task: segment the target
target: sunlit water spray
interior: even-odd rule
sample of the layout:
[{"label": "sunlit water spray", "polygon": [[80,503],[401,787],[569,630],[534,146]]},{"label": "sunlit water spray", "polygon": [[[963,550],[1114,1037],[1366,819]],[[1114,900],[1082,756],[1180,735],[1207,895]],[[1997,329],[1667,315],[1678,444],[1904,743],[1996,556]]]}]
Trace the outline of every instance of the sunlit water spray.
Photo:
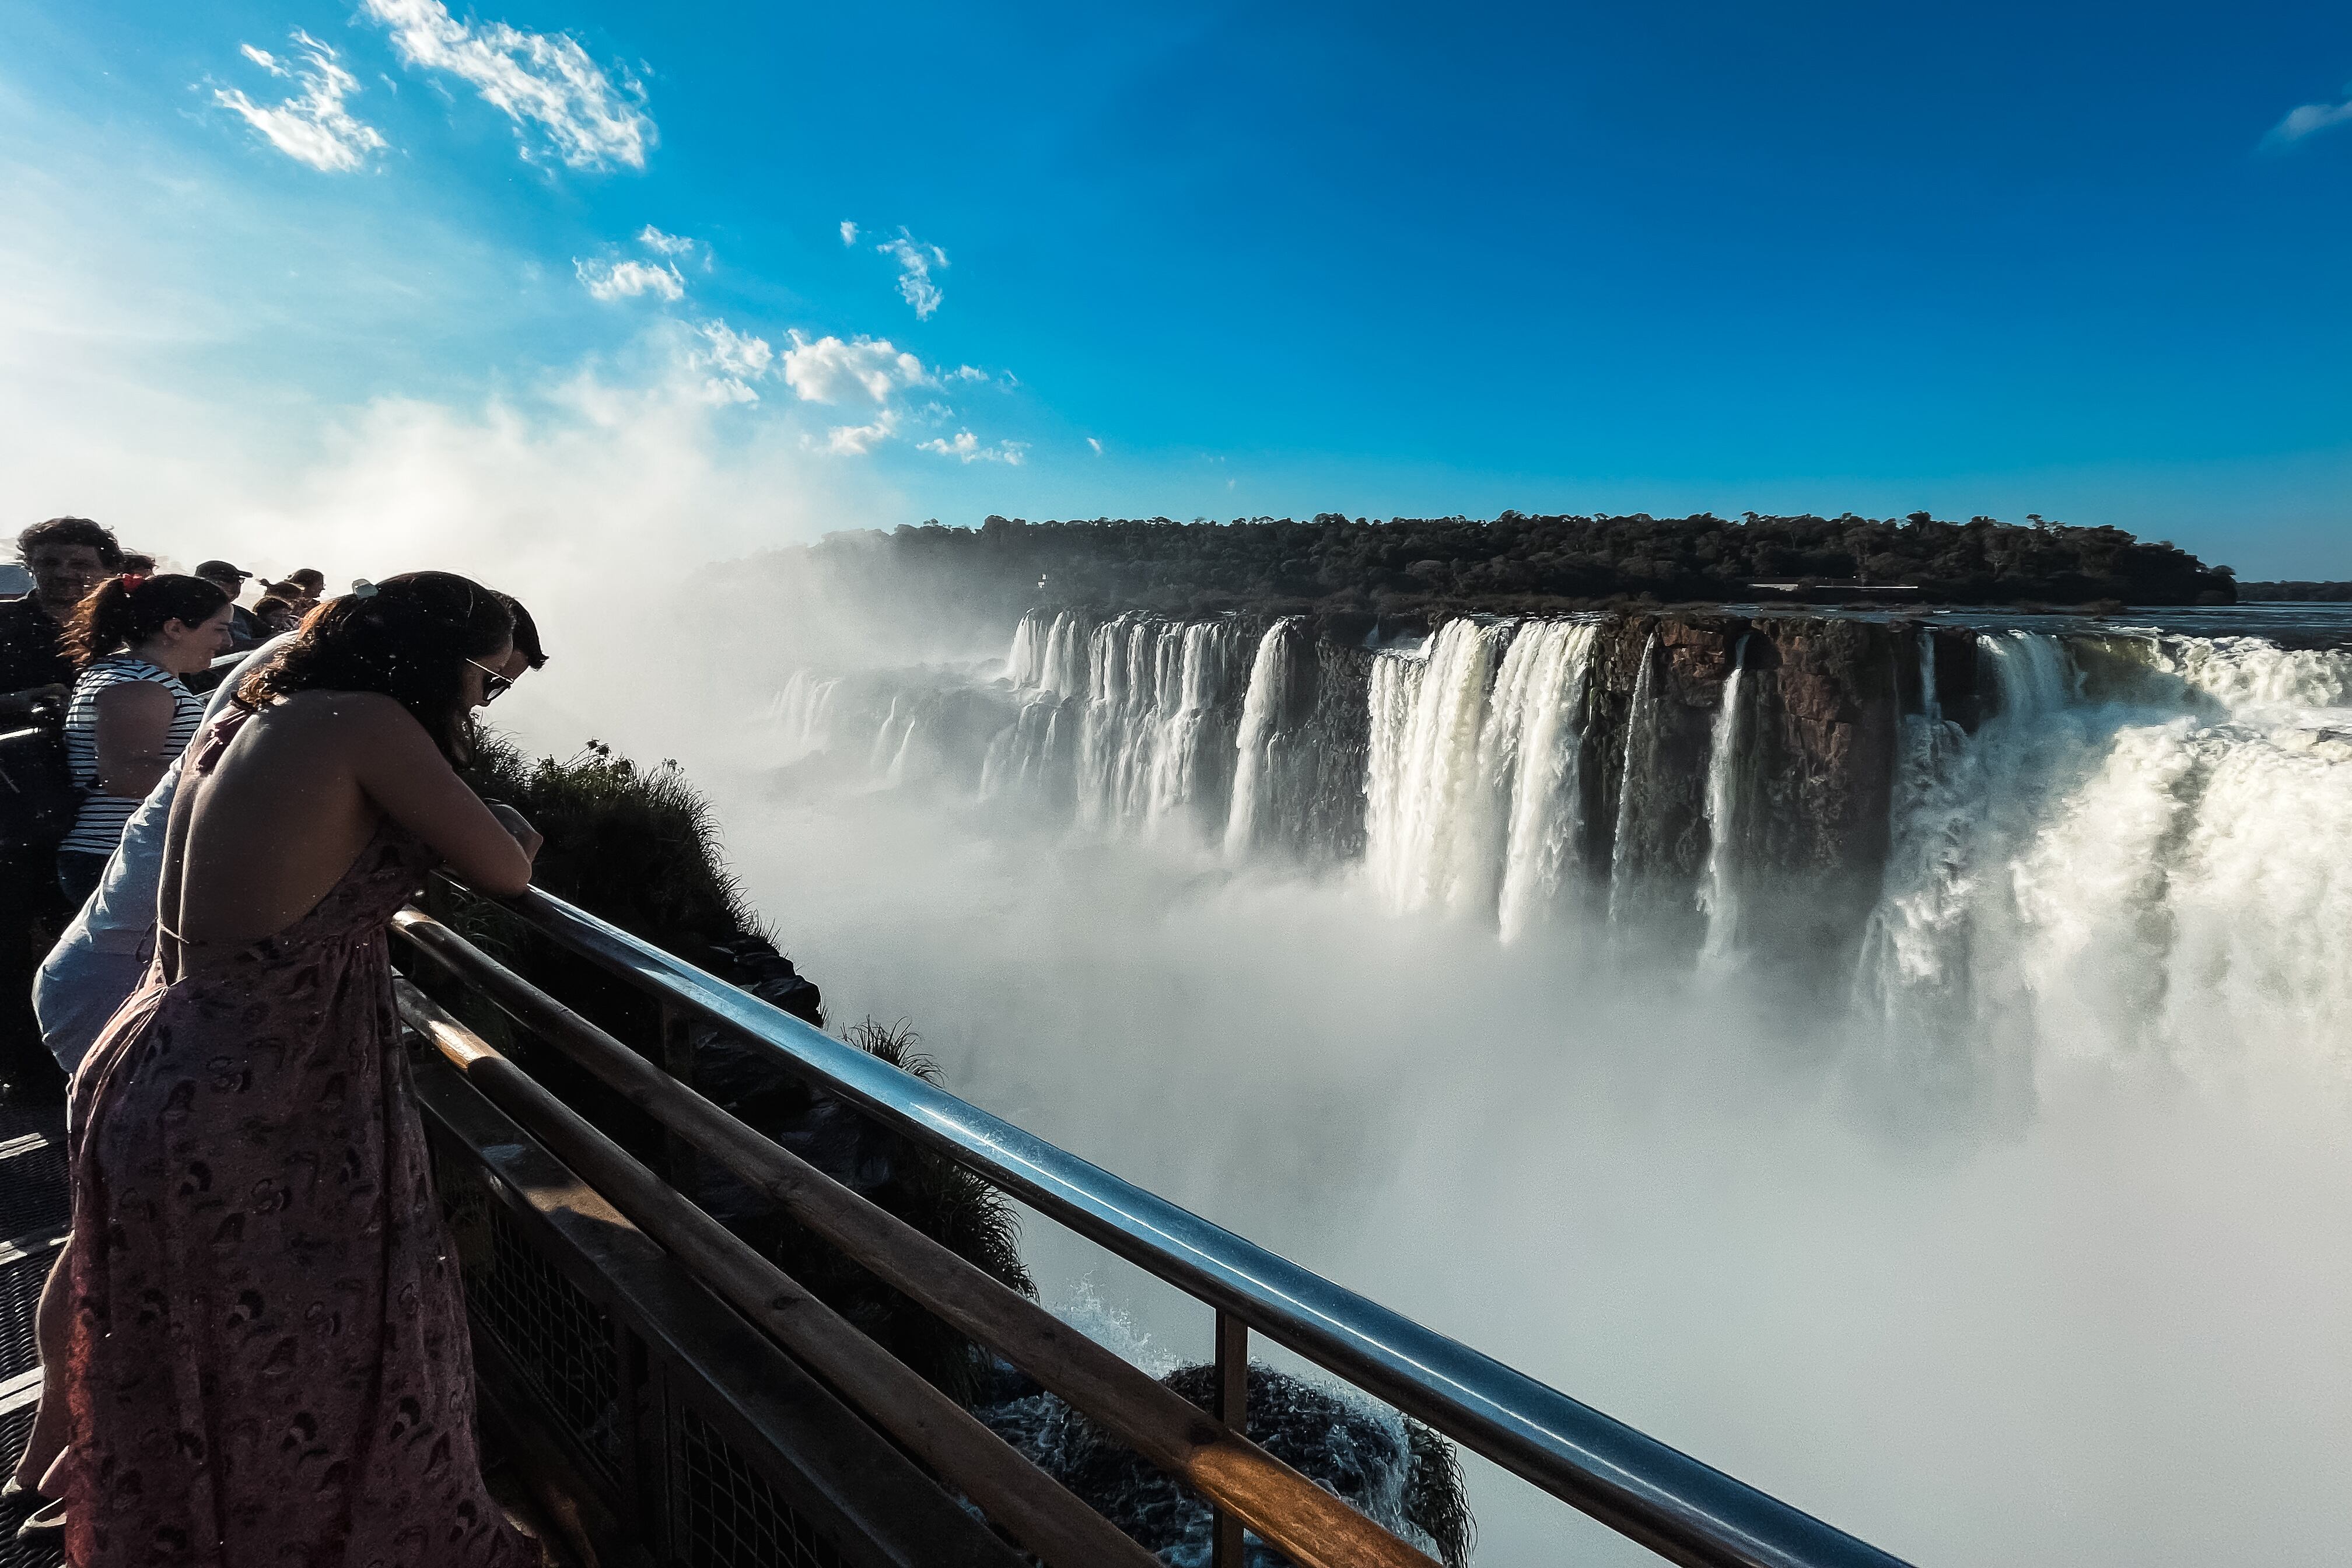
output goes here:
[{"label": "sunlit water spray", "polygon": [[[1789,712],[1789,676],[1759,633],[1703,673],[1595,618],[1445,626],[1417,653],[1341,648],[1237,622],[1216,701],[1184,696],[1185,622],[1149,632],[1149,682],[1132,682],[1138,632],[1097,639],[1102,620],[1039,616],[1002,662],[839,685],[816,742],[817,680],[778,707],[778,757],[814,748],[863,771],[885,726],[925,753],[943,696],[990,718],[899,786],[833,795],[792,768],[721,805],[760,902],[795,912],[788,938],[843,1016],[913,1015],[960,1092],[1924,1563],[2328,1563],[2352,1520],[2330,1468],[2352,1442],[2352,1358],[2336,1306],[2352,1288],[2344,1063],[2352,1053],[2352,689],[2345,654],[2241,638],[2011,632],[1895,634],[1883,861],[1862,893],[1834,980],[1792,1010],[1763,984],[1789,891],[1762,830],[1789,807],[1764,760]],[[1483,1568],[1643,1561],[1480,1470]],[[1361,853],[1299,858],[1303,757],[1332,751],[1334,714],[1354,716]],[[1088,1274],[1189,1360],[1205,1352],[1206,1320],[1035,1225],[1027,1242],[1049,1291]],[[1223,815],[1153,809],[1171,720],[1207,711],[1186,770]],[[1606,938],[1612,904],[1636,938],[1644,908],[1695,916],[1703,940],[1636,964]],[[1081,827],[1080,774],[1118,784]],[[1974,668],[1966,702],[1937,695]]]}]

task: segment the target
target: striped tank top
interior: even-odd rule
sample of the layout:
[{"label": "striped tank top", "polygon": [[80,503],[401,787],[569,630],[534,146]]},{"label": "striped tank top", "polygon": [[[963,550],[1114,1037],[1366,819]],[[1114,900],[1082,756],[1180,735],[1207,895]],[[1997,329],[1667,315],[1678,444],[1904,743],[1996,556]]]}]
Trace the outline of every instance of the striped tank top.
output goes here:
[{"label": "striped tank top", "polygon": [[[205,703],[175,676],[149,661],[125,655],[97,661],[77,677],[65,718],[63,738],[69,774],[75,784],[87,790],[94,784],[98,771],[96,731],[98,697],[105,689],[128,682],[152,681],[163,685],[174,698],[175,710],[163,752],[165,763],[180,755],[200,726]],[[60,851],[110,855],[121,840],[126,823],[141,804],[139,799],[90,793],[84,795],[74,826],[59,846]]]}]

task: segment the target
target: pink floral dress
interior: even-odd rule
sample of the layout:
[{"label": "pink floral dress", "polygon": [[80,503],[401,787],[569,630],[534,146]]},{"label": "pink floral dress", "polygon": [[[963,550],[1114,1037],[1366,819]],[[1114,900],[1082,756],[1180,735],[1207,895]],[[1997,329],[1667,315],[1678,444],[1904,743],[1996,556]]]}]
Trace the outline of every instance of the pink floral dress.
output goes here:
[{"label": "pink floral dress", "polygon": [[[471,1357],[458,1268],[445,1234],[389,984],[388,919],[420,886],[435,858],[421,841],[388,820],[317,907],[278,935],[166,983],[163,959],[102,1032],[74,1079],[68,1562],[84,1568],[523,1568],[541,1556],[485,1491],[476,1449]],[[234,710],[200,735],[188,761],[191,779],[209,773],[246,718]]]}]

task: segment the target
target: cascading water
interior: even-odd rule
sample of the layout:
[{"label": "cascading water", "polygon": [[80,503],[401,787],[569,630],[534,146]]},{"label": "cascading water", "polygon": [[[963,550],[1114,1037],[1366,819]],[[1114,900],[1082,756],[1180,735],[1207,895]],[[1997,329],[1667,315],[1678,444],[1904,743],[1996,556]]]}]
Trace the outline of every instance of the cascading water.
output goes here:
[{"label": "cascading water", "polygon": [[1740,637],[1710,737],[1705,814],[1709,834],[1708,859],[1697,902],[1708,924],[1700,960],[1705,967],[1720,970],[1734,963],[1740,947],[1739,879],[1743,857],[1742,798],[1738,784],[1748,761],[1748,738],[1743,731],[1743,687],[1750,633]]},{"label": "cascading water", "polygon": [[[997,947],[969,953],[941,920],[868,983],[892,1006],[928,948],[953,946],[920,1010],[941,1015],[1003,994],[970,1050],[1004,1105],[1053,1105],[1097,1146],[1159,1171],[1232,1173],[1212,1196],[1253,1225],[1286,1212],[1315,1246],[1332,1209],[1294,1201],[1353,1175],[1246,1127],[1210,1152],[1179,1130],[1277,1101],[1339,1131],[1312,1150],[1359,1149],[1382,1201],[1343,1263],[1443,1255],[1465,1277],[1509,1279],[1508,1300],[1568,1300],[1562,1280],[1631,1276],[1641,1287],[1576,1315],[1620,1331],[1656,1321],[1657,1287],[1736,1253],[1789,1288],[1736,1363],[1832,1390],[1857,1365],[1885,1384],[1924,1366],[1969,1431],[2032,1431],[2017,1496],[2038,1497],[2053,1454],[2068,1459],[2066,1561],[2232,1561],[2223,1532],[2168,1553],[2168,1532],[2206,1513],[2219,1482],[2152,1525],[2147,1478],[2190,1473],[2198,1436],[2242,1407],[2237,1447],[2327,1369],[2326,1336],[2288,1303],[2332,1300],[2340,1171],[2278,1151],[2340,1142],[2341,1109],[2304,1065],[2352,1077],[2352,654],[2180,631],[2091,628],[2054,617],[1755,616],[1729,612],[1439,625],[1420,655],[1375,652],[1344,622],[1235,623],[1223,697],[1166,686],[1200,623],[1128,622],[1097,685],[1096,617],[1037,616],[1002,661],[898,676],[910,689],[955,684],[985,709],[977,743],[950,752],[929,707],[892,706],[875,680],[799,681],[776,709],[788,737],[826,731],[845,772],[883,748],[959,759],[936,778],[1031,805],[1056,837],[1078,821],[1079,732],[1096,736],[1094,773],[1139,798],[1133,771],[1172,712],[1214,710],[1232,798],[1206,842],[1055,847],[1015,820],[982,910],[1028,900]],[[1339,757],[1339,794],[1360,789],[1369,845],[1352,876],[1290,857],[1286,834],[1304,808],[1286,770],[1299,756]],[[1634,1193],[1587,1232],[1528,1238],[1526,1194]],[[1653,1362],[1735,1364],[1697,1308],[1633,1343]],[[942,793],[894,816],[950,845],[1001,816]],[[1487,1070],[1451,1103],[1412,1089],[1432,1039]],[[2112,1411],[2150,1409],[2212,1386],[2197,1423],[2114,1436]],[[1223,1068],[1184,1117],[1164,1104],[1172,1059]],[[1977,1557],[2021,1562],[2056,1535],[2053,1512]],[[1103,1019],[1185,1017],[1185,1026],[1103,1047]],[[1542,1562],[1558,1523],[1549,1517],[1487,1558]],[[1066,1019],[1066,1055],[1042,1058],[1027,1023]],[[1658,1216],[1696,1203],[1677,1250],[1654,1250]],[[1399,1248],[1394,1208],[1417,1203],[1422,1253]],[[2269,1326],[2284,1346],[2263,1365],[2234,1354]],[[1084,974],[1110,976],[1100,1003],[1066,1004]],[[2326,1416],[2294,1430],[2325,1470]],[[1388,1018],[1402,1019],[1385,1057],[1360,1049]],[[1131,804],[1096,808],[1104,832],[1126,832]],[[1853,1110],[1872,1158],[1841,1154]],[[1590,1363],[1533,1368],[1575,1388]],[[1688,985],[1668,964],[1719,966]],[[2264,1559],[2327,1560],[2326,1543]],[[1755,1152],[1786,1131],[1786,1163]]]},{"label": "cascading water", "polygon": [[1088,698],[1082,718],[1078,753],[1078,816],[1081,826],[1159,830],[1181,822],[1196,831],[1222,825],[1232,760],[1217,714],[1227,695],[1232,667],[1237,660],[1238,628],[1229,621],[1179,623],[1124,616],[1094,629],[1087,655]]},{"label": "cascading water", "polygon": [[785,760],[793,760],[825,749],[832,742],[831,724],[835,701],[841,686],[841,679],[818,677],[798,669],[792,674],[772,705],[770,718],[782,740]]},{"label": "cascading water", "polygon": [[1507,822],[1497,908],[1500,934],[1507,942],[1561,913],[1581,866],[1585,829],[1581,767],[1583,726],[1598,628],[1593,623],[1545,622],[1522,628],[1512,643],[1497,682],[1491,745],[1483,749],[1496,784],[1507,790]]},{"label": "cascading water", "polygon": [[1450,622],[1434,636],[1424,656],[1387,655],[1375,663],[1371,697],[1370,740],[1367,781],[1366,860],[1374,886],[1392,909],[1475,908],[1491,897],[1497,868],[1488,844],[1496,806],[1482,773],[1481,749],[1489,689],[1498,652],[1512,628],[1464,619]]},{"label": "cascading water", "polygon": [[1612,838],[1608,910],[1611,931],[1623,932],[1637,922],[1647,870],[1643,850],[1646,800],[1656,765],[1659,726],[1654,692],[1657,639],[1652,631],[1643,646],[1625,728],[1625,741],[1619,775],[1619,805]]},{"label": "cascading water", "polygon": [[2016,1088],[2039,1051],[2126,1057],[2153,1053],[2187,1063],[2260,1042],[2341,1052],[2352,1026],[2352,984],[2339,946],[2352,915],[2352,660],[2344,650],[2286,650],[2251,639],[2154,639],[2141,643],[2152,681],[2094,700],[2059,637],[2006,631],[1979,636],[1976,651],[1994,675],[1998,710],[1970,737],[1928,709],[1906,723],[1885,887],[1864,946],[1855,999],[1909,1070],[1948,1086]]},{"label": "cascading water", "polygon": [[[1417,653],[1332,651],[1295,618],[1255,631],[1236,619],[1024,617],[995,680],[971,677],[961,731],[932,671],[900,684],[799,672],[772,704],[785,761],[829,750],[861,758],[885,782],[960,777],[985,796],[1033,801],[1100,832],[1141,833],[1249,862],[1306,843],[1309,814],[1360,787],[1364,879],[1387,907],[1490,919],[1507,942],[1584,911],[1626,942],[1674,929],[1675,950],[1722,969],[1786,953],[1787,916],[1818,882],[1819,837],[1792,851],[1783,826],[1806,800],[1796,775],[1845,770],[1849,795],[1878,767],[1886,838],[1860,862],[1869,889],[1848,912],[1808,915],[1853,962],[1852,1002],[1904,1074],[1952,1086],[2006,1082],[2049,1040],[2077,1049],[2194,1055],[2200,1042],[2260,1026],[2280,1038],[2340,1037],[2352,1015],[2339,933],[2351,925],[2352,653],[2237,637],[1887,628],[1877,646],[1916,668],[1916,699],[1870,743],[1865,712],[1822,707],[1798,651],[1763,658],[1766,621],[1704,643],[1603,618],[1444,623]],[[1797,757],[1776,751],[1810,722],[1829,749]]]},{"label": "cascading water", "polygon": [[1228,859],[1244,859],[1259,843],[1261,825],[1267,821],[1276,801],[1275,751],[1280,721],[1297,706],[1297,694],[1291,690],[1292,660],[1286,642],[1297,633],[1297,617],[1277,620],[1261,637],[1252,663],[1236,742],[1237,752],[1230,811],[1223,844]]}]

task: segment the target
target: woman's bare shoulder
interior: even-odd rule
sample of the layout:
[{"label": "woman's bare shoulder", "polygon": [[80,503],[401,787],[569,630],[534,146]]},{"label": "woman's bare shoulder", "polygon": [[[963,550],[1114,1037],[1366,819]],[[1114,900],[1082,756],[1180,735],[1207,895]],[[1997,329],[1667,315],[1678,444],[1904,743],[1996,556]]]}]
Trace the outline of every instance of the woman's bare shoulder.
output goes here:
[{"label": "woman's bare shoulder", "polygon": [[408,743],[422,731],[414,716],[396,700],[382,693],[334,690],[313,690],[296,693],[268,707],[256,718],[269,731],[345,747],[397,746]]}]

